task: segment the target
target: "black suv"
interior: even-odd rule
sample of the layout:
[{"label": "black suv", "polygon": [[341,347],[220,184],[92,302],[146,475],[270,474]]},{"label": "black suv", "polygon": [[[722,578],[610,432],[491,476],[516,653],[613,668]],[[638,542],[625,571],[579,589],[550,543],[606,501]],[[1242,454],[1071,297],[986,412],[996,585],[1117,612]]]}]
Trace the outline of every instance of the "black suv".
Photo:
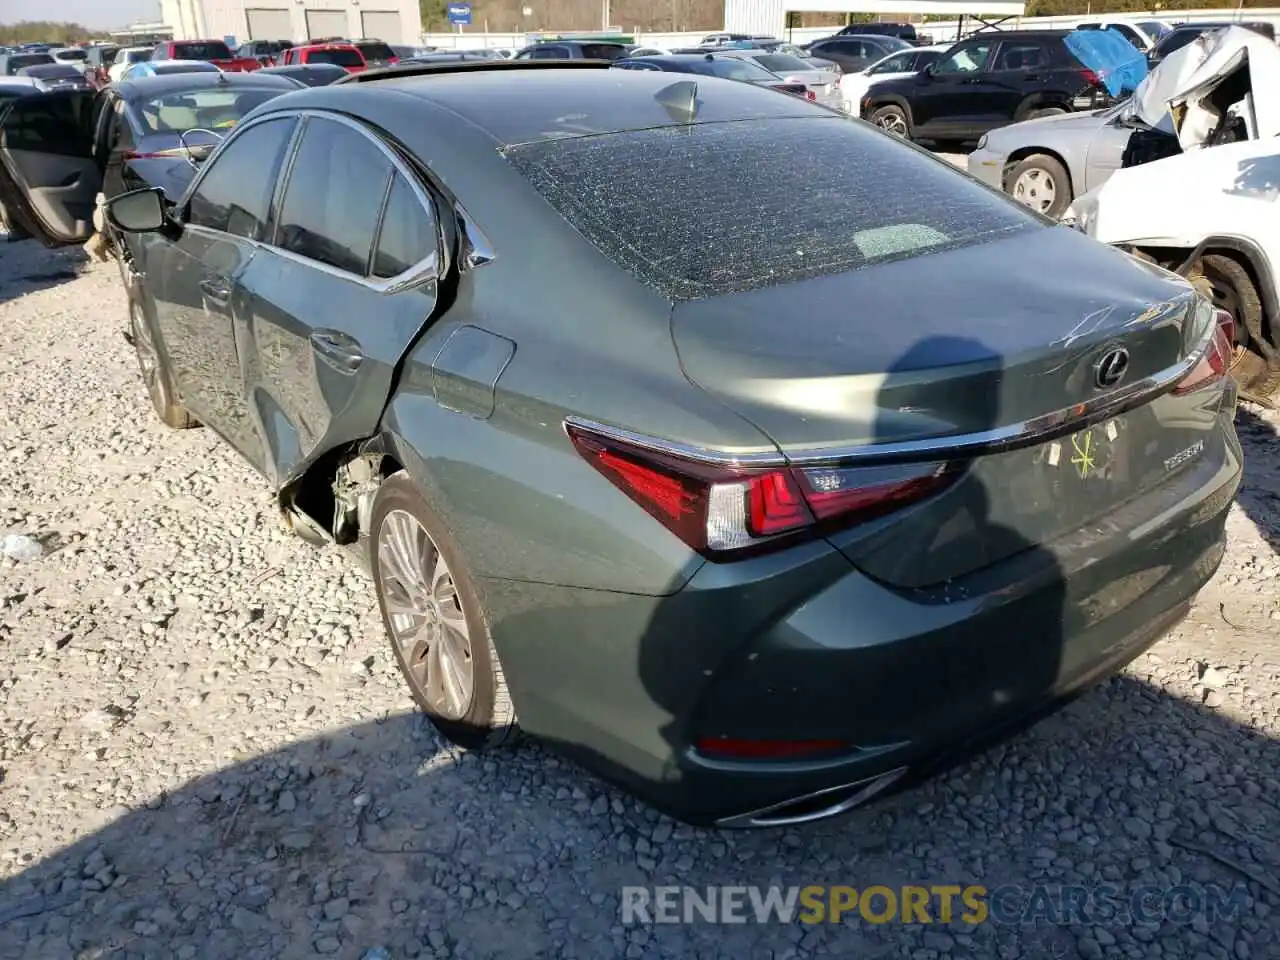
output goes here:
[{"label": "black suv", "polygon": [[956,44],[938,61],[911,77],[874,83],[860,104],[860,115],[890,133],[912,139],[957,142],[975,139],[993,128],[1032,118],[1108,106],[1111,102],[1098,76],[1071,53],[1063,41],[1069,32],[1063,30],[982,32]]},{"label": "black suv", "polygon": [[837,35],[810,43],[804,49],[813,56],[837,63],[844,73],[858,72],[886,57],[903,49],[911,49],[913,45],[905,40],[891,36]]}]

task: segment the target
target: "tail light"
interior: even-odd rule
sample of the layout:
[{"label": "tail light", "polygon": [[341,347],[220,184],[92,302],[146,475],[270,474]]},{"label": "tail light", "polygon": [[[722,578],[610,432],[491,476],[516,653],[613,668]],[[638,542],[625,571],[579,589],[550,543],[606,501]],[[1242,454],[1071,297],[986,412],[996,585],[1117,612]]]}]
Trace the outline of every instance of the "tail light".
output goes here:
[{"label": "tail light", "polygon": [[388,65],[397,65],[400,61],[399,57],[393,56],[386,61]]},{"label": "tail light", "polygon": [[1235,345],[1235,324],[1234,317],[1229,311],[1217,310],[1215,314],[1214,334],[1196,366],[1175,388],[1174,393],[1180,395],[1192,392],[1208,386],[1222,379],[1230,365]]},{"label": "tail light", "polygon": [[806,89],[806,99],[810,101],[816,101],[817,97],[815,92],[810,89]]},{"label": "tail light", "polygon": [[1086,68],[1081,71],[1082,78],[1087,85],[1094,86],[1102,86],[1102,77],[1092,69]]},{"label": "tail light", "polygon": [[574,424],[566,424],[566,430],[577,451],[608,480],[693,549],[713,559],[766,549],[839,526],[845,526],[887,514],[932,495],[951,485],[961,472],[956,464],[940,463],[855,467],[834,464],[821,466],[753,468],[736,465],[714,465],[688,459],[601,434]]}]

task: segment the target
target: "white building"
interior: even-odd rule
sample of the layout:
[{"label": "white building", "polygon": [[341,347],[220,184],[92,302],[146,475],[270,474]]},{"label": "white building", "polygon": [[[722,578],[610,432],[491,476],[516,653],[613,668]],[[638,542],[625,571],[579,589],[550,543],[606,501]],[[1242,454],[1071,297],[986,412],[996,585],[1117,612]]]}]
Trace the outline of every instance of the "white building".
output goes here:
[{"label": "white building", "polygon": [[161,19],[173,29],[175,39],[211,39],[234,38],[236,44],[255,39],[300,41],[313,38],[331,36],[376,38],[391,43],[417,43],[421,33],[421,20],[418,0],[161,0]]},{"label": "white building", "polygon": [[1021,16],[1024,11],[1024,0],[725,0],[725,30],[733,32],[761,33],[779,37],[784,37],[788,13],[819,12],[882,14],[885,20],[892,15],[939,14],[954,17],[967,15],[1000,18]]}]

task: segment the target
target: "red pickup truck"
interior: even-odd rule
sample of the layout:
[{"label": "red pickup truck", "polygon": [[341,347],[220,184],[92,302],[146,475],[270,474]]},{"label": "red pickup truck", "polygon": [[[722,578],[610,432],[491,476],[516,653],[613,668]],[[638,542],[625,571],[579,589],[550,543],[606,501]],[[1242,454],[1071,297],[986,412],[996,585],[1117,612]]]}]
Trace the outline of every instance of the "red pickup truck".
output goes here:
[{"label": "red pickup truck", "polygon": [[238,58],[222,40],[187,40],[185,41],[166,41],[157,44],[150,60],[193,60],[209,62],[226,72],[248,72],[260,69],[261,65],[255,58]]}]

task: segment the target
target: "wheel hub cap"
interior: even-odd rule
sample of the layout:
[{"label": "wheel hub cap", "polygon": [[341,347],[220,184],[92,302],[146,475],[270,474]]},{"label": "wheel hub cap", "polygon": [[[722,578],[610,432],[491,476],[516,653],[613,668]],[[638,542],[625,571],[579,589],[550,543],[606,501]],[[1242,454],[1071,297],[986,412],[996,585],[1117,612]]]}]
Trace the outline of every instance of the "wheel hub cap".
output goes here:
[{"label": "wheel hub cap", "polygon": [[1045,213],[1053,206],[1056,199],[1056,184],[1052,176],[1045,171],[1032,169],[1023,172],[1016,180],[1012,191],[1014,198],[1024,205],[1041,213]]}]

